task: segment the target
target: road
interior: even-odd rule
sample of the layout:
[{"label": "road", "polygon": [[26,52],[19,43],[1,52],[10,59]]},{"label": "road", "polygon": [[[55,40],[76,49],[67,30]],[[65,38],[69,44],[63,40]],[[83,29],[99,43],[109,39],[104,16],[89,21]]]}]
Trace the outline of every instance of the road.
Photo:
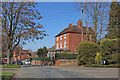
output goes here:
[{"label": "road", "polygon": [[16,78],[118,78],[118,68],[97,68],[81,67],[63,67],[47,66],[25,66],[23,67],[18,70],[17,71],[15,76],[13,77]]},{"label": "road", "polygon": [[28,67],[23,67],[17,71],[15,77],[13,78],[93,78],[93,77],[80,72],[73,71],[69,69],[59,67],[49,66],[26,66]]}]

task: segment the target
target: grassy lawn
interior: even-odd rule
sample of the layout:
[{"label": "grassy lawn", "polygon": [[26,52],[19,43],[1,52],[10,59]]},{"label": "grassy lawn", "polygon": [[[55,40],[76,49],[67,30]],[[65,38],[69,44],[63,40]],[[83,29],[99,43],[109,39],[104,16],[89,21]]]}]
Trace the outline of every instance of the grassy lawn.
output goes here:
[{"label": "grassy lawn", "polygon": [[103,68],[101,67],[106,68],[119,68],[119,65],[117,64],[103,65],[101,64],[92,64],[88,65],[84,65],[84,67],[100,67]]},{"label": "grassy lawn", "polygon": [[10,80],[14,75],[14,73],[4,72],[2,74],[2,80]]},{"label": "grassy lawn", "polygon": [[20,68],[20,66],[18,65],[2,65],[2,68]]},{"label": "grassy lawn", "polygon": [[15,69],[1,69],[4,70],[17,70]]}]

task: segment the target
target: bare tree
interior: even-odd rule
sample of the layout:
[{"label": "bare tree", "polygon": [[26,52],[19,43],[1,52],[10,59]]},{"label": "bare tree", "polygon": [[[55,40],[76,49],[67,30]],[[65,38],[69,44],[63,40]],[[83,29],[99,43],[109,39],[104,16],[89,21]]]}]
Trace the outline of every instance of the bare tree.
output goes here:
[{"label": "bare tree", "polygon": [[19,43],[23,43],[24,44],[26,40],[30,41],[30,40],[34,41],[36,39],[42,39],[45,35],[46,37],[46,34],[44,30],[42,30],[43,26],[39,24],[40,23],[36,21],[39,20],[43,17],[41,17],[39,11],[34,8],[37,4],[38,3],[28,2],[2,2],[2,33],[4,37],[6,37],[8,54],[7,55],[7,64],[11,63],[10,62],[10,56],[15,48]]},{"label": "bare tree", "polygon": [[[96,41],[99,35],[101,39],[101,34],[103,33],[103,29],[108,26],[106,26],[108,23],[108,16],[110,15],[108,15],[110,3],[104,2],[86,2],[82,3],[84,2],[80,3],[80,8],[83,8],[85,10],[86,18],[85,17],[86,27],[88,27],[88,25],[91,26],[93,26],[95,33],[93,36],[93,37]],[[87,35],[89,35],[88,32],[89,34],[89,30],[87,30]]]}]

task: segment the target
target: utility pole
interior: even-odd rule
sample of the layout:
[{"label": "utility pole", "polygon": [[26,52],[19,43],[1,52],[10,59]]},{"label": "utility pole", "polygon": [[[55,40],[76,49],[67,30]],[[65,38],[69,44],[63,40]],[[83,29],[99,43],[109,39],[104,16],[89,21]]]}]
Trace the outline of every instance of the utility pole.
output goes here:
[{"label": "utility pole", "polygon": [[86,31],[87,39],[89,42],[89,36],[88,27],[86,15],[86,4],[84,0],[84,4],[85,14],[85,20],[87,32]]},{"label": "utility pole", "polygon": [[82,40],[83,43],[83,8],[81,8],[81,13],[82,25],[82,30],[81,28],[82,32],[82,38],[81,36]]}]

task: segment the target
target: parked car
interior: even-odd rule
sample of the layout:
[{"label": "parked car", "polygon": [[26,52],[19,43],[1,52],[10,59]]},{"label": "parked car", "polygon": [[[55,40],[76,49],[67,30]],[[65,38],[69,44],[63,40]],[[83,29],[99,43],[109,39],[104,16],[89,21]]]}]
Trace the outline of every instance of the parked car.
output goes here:
[{"label": "parked car", "polygon": [[17,61],[18,66],[19,65],[23,65],[23,62],[21,61]]},{"label": "parked car", "polygon": [[6,64],[7,62],[7,58],[3,58],[2,60],[2,64]]},{"label": "parked car", "polygon": [[26,66],[27,65],[30,65],[30,61],[25,61]]},{"label": "parked car", "polygon": [[16,64],[17,62],[16,61],[12,61],[12,64]]}]

